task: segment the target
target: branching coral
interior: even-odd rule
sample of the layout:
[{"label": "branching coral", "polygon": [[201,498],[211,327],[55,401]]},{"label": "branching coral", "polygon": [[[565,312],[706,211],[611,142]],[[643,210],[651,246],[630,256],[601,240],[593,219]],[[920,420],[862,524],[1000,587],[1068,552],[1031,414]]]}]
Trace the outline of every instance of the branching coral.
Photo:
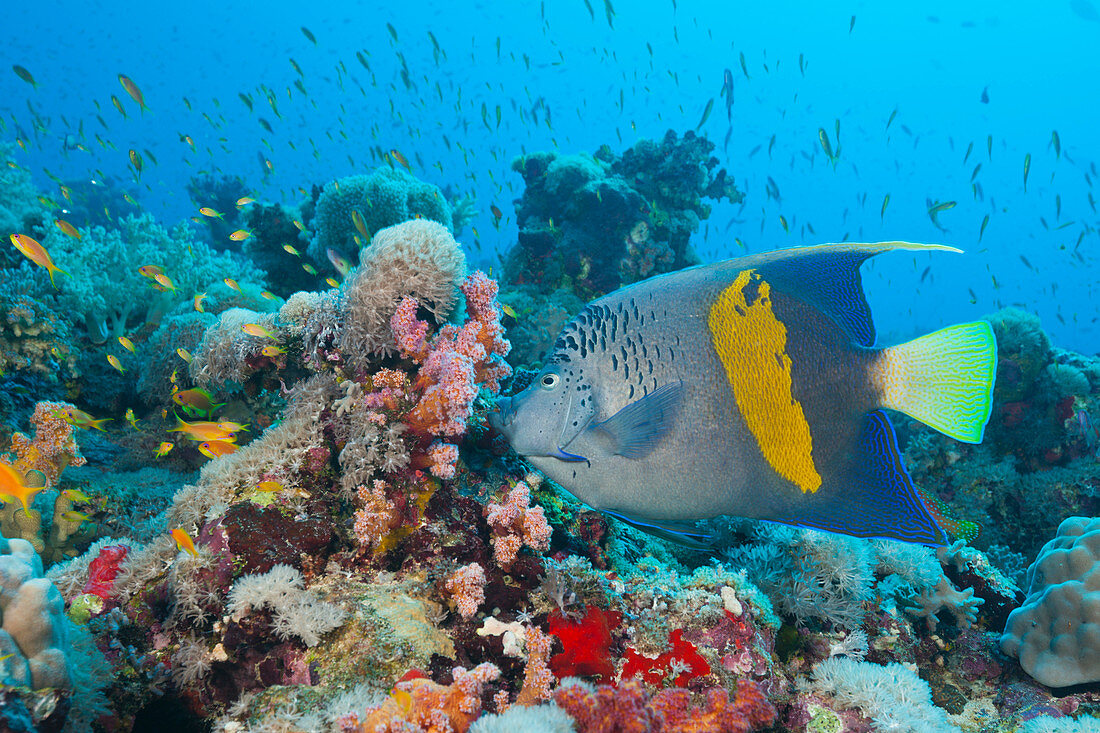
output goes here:
[{"label": "branching coral", "polygon": [[491,663],[483,663],[470,670],[458,666],[453,669],[453,684],[441,685],[425,678],[408,679],[397,683],[394,693],[380,705],[369,708],[361,714],[350,714],[339,720],[340,730],[349,733],[356,731],[365,733],[383,730],[415,730],[442,733],[446,731],[466,732],[481,712],[481,693],[483,686],[499,677],[501,670]]},{"label": "branching coral", "polygon": [[23,474],[33,471],[40,471],[44,478],[43,488],[53,487],[66,467],[83,465],[86,461],[80,452],[75,439],[73,427],[66,417],[76,406],[61,402],[38,402],[30,421],[36,430],[33,438],[19,432],[12,436],[10,463]]},{"label": "branching coral", "polygon": [[[109,230],[99,227],[82,230],[79,241],[53,229],[43,242],[55,261],[72,275],[59,280],[57,298],[62,309],[84,320],[90,337],[99,342],[129,333],[130,329],[148,322],[155,323],[174,306],[228,276],[240,280],[263,282],[264,274],[246,262],[229,255],[218,255],[208,245],[193,240],[187,227],[178,227],[169,232],[148,216],[120,219],[117,229]],[[161,286],[139,272],[139,267],[158,266],[170,280],[174,290]]]}]

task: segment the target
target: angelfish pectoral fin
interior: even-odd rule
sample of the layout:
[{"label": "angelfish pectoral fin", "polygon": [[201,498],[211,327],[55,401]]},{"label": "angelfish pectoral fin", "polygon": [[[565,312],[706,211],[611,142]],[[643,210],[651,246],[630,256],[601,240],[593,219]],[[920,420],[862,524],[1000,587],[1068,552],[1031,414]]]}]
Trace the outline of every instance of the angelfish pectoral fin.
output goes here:
[{"label": "angelfish pectoral fin", "polygon": [[645,396],[625,406],[610,418],[595,425],[590,429],[601,431],[611,439],[612,453],[632,459],[642,459],[650,453],[674,424],[683,396],[683,383],[681,379],[661,387]]},{"label": "angelfish pectoral fin", "polygon": [[576,462],[589,461],[586,457],[566,452],[560,447],[556,447],[556,452],[551,454],[551,457],[557,458],[557,459],[569,462]]}]

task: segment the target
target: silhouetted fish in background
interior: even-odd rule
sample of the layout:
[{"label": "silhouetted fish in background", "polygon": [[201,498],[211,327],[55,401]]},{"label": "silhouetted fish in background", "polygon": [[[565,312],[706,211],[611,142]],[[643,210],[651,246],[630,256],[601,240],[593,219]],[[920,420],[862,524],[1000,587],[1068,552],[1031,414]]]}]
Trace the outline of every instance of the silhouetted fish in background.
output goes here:
[{"label": "silhouetted fish in background", "polygon": [[980,443],[989,414],[997,361],[993,330],[984,322],[956,325],[898,346],[874,349],[875,333],[859,276],[859,265],[874,254],[894,250],[959,252],[947,246],[890,242],[804,247],[739,258],[671,273],[623,288],[591,303],[563,329],[543,370],[523,393],[501,400],[489,419],[534,466],[590,505],[654,532],[690,541],[701,536],[694,521],[724,515],[744,516],[858,536],[940,544],[947,537],[910,481],[884,408],[899,410],[962,442]]}]

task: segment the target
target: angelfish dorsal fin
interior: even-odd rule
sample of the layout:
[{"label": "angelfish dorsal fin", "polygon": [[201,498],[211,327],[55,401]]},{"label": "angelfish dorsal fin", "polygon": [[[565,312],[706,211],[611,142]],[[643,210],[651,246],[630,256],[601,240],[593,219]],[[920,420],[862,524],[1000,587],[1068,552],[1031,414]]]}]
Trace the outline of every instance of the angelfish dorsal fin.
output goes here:
[{"label": "angelfish dorsal fin", "polygon": [[764,255],[764,260],[755,266],[762,276],[788,293],[818,308],[836,322],[854,344],[869,348],[875,344],[875,329],[861,282],[860,267],[865,260],[880,253],[896,250],[961,252],[960,250],[942,245],[891,241],[893,242],[826,244],[780,250]]},{"label": "angelfish dorsal fin", "polygon": [[610,418],[593,426],[593,429],[601,431],[611,439],[612,453],[633,459],[643,458],[651,452],[671,427],[678,413],[683,391],[682,379],[665,385],[622,408]]}]

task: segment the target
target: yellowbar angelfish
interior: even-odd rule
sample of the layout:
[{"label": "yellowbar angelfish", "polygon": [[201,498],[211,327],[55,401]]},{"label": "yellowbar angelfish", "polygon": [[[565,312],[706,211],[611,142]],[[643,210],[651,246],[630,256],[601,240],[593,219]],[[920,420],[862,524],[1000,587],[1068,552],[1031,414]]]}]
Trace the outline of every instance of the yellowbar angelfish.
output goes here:
[{"label": "yellowbar angelfish", "polygon": [[983,321],[952,326],[900,345],[879,348],[858,271],[864,260],[894,250],[959,252],[946,246],[890,242],[802,247],[749,256],[666,274],[619,290],[590,303],[560,334],[545,366],[525,391],[500,401],[489,421],[537,468],[590,505],[653,532],[692,543],[707,538],[695,521],[730,514],[864,537],[943,545],[947,537],[936,516],[909,479],[885,408],[901,411],[959,441],[980,443],[990,413],[996,365],[996,346],[991,326]]}]

